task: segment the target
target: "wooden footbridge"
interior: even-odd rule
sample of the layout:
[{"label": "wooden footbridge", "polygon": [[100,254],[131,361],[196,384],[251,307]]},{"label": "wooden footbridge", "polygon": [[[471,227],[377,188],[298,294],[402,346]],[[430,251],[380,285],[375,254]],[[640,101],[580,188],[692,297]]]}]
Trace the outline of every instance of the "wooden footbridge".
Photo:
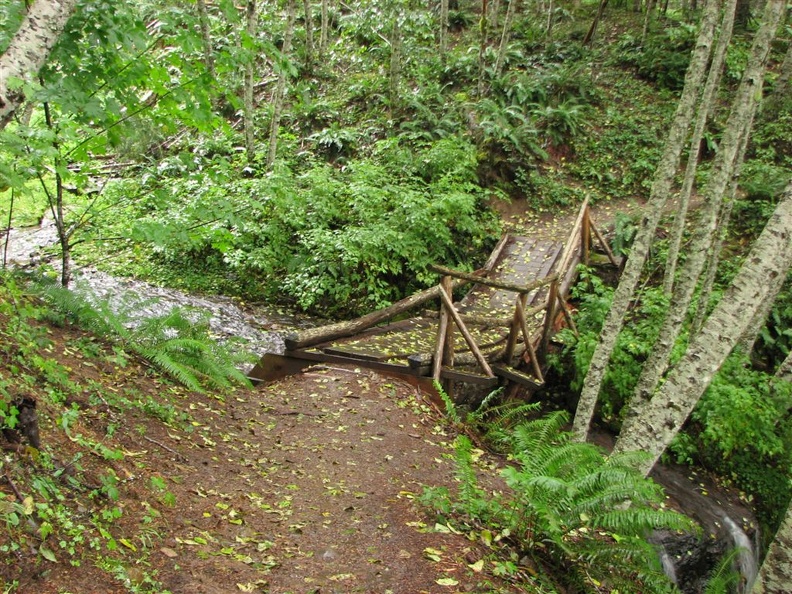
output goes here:
[{"label": "wooden footbridge", "polygon": [[[543,365],[551,335],[564,323],[576,331],[565,301],[579,263],[589,263],[594,237],[612,265],[619,265],[592,221],[587,201],[583,205],[566,243],[511,235],[502,238],[483,268],[471,274],[456,271],[440,266],[432,267],[443,278],[438,285],[355,320],[314,328],[287,336],[284,355],[265,355],[248,375],[254,382],[272,380],[318,362],[355,365],[380,371],[440,381],[450,394],[455,382],[464,382],[491,389],[501,383],[512,382],[534,388],[544,384]],[[467,282],[474,285],[458,303],[453,302],[453,292]],[[439,301],[439,310],[421,310],[405,320],[407,314],[431,303]]]}]

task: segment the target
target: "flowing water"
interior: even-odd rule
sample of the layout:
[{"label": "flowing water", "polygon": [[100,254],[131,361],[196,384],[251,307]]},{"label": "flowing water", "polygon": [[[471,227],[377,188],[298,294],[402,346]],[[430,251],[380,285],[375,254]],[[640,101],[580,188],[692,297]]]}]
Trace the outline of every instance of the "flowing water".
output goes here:
[{"label": "flowing water", "polygon": [[[271,306],[242,304],[224,296],[202,296],[189,294],[178,290],[160,287],[136,279],[116,277],[89,267],[75,269],[73,290],[82,294],[107,300],[114,311],[125,310],[133,322],[137,319],[143,319],[165,314],[174,307],[185,307],[194,308],[208,315],[211,332],[221,342],[231,339],[243,339],[246,343],[244,349],[256,355],[267,353],[282,353],[284,349],[283,336],[298,328],[316,325],[311,319],[281,312]],[[55,225],[45,220],[40,227],[12,228],[8,237],[0,236],[0,256],[7,266],[34,268],[42,264],[49,264],[57,269],[58,259],[52,257],[50,247],[57,244],[58,239]]]}]

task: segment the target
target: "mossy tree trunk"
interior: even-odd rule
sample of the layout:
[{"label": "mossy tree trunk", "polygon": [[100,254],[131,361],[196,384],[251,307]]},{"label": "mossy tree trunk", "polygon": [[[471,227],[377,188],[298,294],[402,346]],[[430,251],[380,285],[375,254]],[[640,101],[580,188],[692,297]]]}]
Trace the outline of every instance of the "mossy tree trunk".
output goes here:
[{"label": "mossy tree trunk", "polygon": [[749,60],[733,102],[713,168],[704,192],[705,203],[696,226],[692,243],[671,299],[671,305],[650,355],[644,365],[631,404],[630,419],[641,415],[641,408],[650,399],[663,374],[668,367],[671,353],[684,324],[697,284],[706,264],[708,252],[712,249],[718,226],[718,216],[730,183],[739,172],[743,150],[751,129],[754,115],[761,97],[767,60],[784,6],[784,0],[769,0],[761,26],[755,37]]},{"label": "mossy tree trunk", "polygon": [[0,57],[0,131],[6,126],[25,97],[20,90],[10,90],[7,83],[12,79],[31,80],[46,62],[51,51],[78,4],[77,0],[38,0],[29,4],[26,16],[6,49]]},{"label": "mossy tree trunk", "polygon": [[669,246],[664,279],[664,290],[667,295],[672,295],[678,257],[683,238],[689,205],[697,170],[701,143],[706,125],[715,105],[716,92],[719,86],[727,49],[732,35],[737,0],[728,0],[725,7],[720,33],[702,98],[702,107],[699,111],[689,146],[687,166],[669,241]]},{"label": "mossy tree trunk", "polygon": [[771,281],[781,275],[786,275],[792,263],[792,184],[790,184],[763,231],[755,242],[734,280],[681,359],[670,372],[665,382],[635,421],[623,429],[615,445],[614,453],[629,451],[643,451],[650,455],[641,468],[646,476],[681,428],[729,354],[738,343],[755,313],[768,301],[774,300],[777,293],[772,290],[777,284]]},{"label": "mossy tree trunk", "polygon": [[765,559],[761,567],[751,594],[788,594],[792,578],[792,503],[787,510],[783,521],[770,546]]},{"label": "mossy tree trunk", "polygon": [[711,0],[702,20],[702,25],[686,76],[684,88],[669,131],[663,154],[657,168],[643,220],[634,241],[622,275],[587,372],[573,425],[573,431],[577,439],[585,440],[593,416],[602,382],[619,333],[623,327],[625,315],[631,302],[655,235],[656,229],[671,191],[684,144],[699,100],[701,87],[707,70],[718,10],[718,3]]}]

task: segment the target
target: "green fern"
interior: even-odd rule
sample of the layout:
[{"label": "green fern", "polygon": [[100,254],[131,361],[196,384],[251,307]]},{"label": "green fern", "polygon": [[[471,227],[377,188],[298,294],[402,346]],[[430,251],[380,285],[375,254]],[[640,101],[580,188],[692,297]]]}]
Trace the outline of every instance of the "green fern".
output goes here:
[{"label": "green fern", "polygon": [[249,380],[236,366],[246,360],[245,355],[236,355],[229,349],[219,344],[209,336],[208,314],[187,308],[174,308],[162,316],[156,316],[132,323],[131,312],[149,305],[151,301],[127,299],[114,310],[107,299],[88,298],[67,289],[50,284],[40,283],[35,287],[50,307],[52,321],[68,321],[118,343],[126,350],[138,354],[175,380],[191,390],[202,391],[207,388],[216,389],[227,389],[235,385],[249,386]]},{"label": "green fern", "polygon": [[509,443],[513,464],[503,470],[502,474],[510,491],[501,497],[491,497],[477,485],[471,454],[471,443],[466,437],[458,437],[456,445],[457,478],[460,482],[458,500],[453,507],[473,525],[485,524],[491,531],[509,535],[518,556],[532,555],[538,561],[558,568],[566,587],[592,592],[599,583],[622,591],[671,592],[673,588],[664,575],[656,551],[645,539],[654,529],[695,530],[693,522],[684,516],[662,509],[663,494],[661,488],[635,470],[635,454],[607,457],[593,444],[572,442],[571,435],[561,430],[567,421],[565,413],[554,413],[544,418],[522,422],[507,431],[508,423],[500,422],[499,437]]}]

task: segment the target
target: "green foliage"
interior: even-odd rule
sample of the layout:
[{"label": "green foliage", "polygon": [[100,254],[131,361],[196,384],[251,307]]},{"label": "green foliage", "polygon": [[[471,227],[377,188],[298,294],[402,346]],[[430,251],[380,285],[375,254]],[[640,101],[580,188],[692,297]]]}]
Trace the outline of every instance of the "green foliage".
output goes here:
[{"label": "green foliage", "polygon": [[155,242],[155,257],[167,267],[183,269],[186,262],[205,277],[208,265],[222,272],[226,289],[290,302],[308,311],[349,315],[385,305],[436,280],[427,267],[434,262],[462,268],[487,252],[497,233],[497,223],[486,209],[483,192],[475,183],[477,161],[474,148],[456,138],[437,140],[415,153],[395,141],[378,143],[374,159],[350,159],[342,170],[326,164],[315,165],[298,175],[282,167],[266,178],[239,179],[231,169],[214,168],[214,175],[208,178],[203,170],[173,159],[174,169],[166,186],[154,175],[140,191],[151,197],[130,208],[134,228],[118,230],[137,241]]},{"label": "green foliage", "polygon": [[[668,301],[661,289],[648,287],[642,291],[620,334],[604,379],[601,393],[599,413],[603,421],[615,428],[620,427],[622,410],[632,397],[643,364],[650,352],[659,331],[659,325],[668,306]],[[580,300],[576,323],[580,336],[576,336],[566,328],[559,335],[565,346],[559,359],[554,359],[554,364],[563,368],[571,362],[574,369],[574,377],[569,386],[576,392],[581,390],[590,361],[599,339],[600,332],[612,300],[613,289],[605,285],[600,278],[587,269],[581,269],[581,281],[573,291],[573,295]]]},{"label": "green foliage", "polygon": [[149,361],[183,385],[193,390],[202,391],[206,388],[227,389],[235,385],[248,385],[249,381],[236,366],[242,359],[212,339],[209,333],[208,317],[197,312],[179,308],[175,308],[165,315],[149,317],[132,324],[128,313],[143,306],[139,301],[129,300],[118,314],[114,312],[108,300],[90,300],[70,290],[50,285],[39,285],[39,289],[52,308],[79,326],[120,342],[125,348]]},{"label": "green foliage", "polygon": [[459,436],[456,443],[457,476],[460,485],[457,499],[442,490],[425,490],[423,500],[445,516],[451,516],[464,525],[481,528],[482,540],[492,547],[492,538],[484,535],[500,534],[501,568],[525,555],[555,568],[552,573],[563,588],[574,588],[579,591],[595,591],[600,584],[624,591],[671,592],[672,588],[662,573],[657,553],[644,539],[653,529],[661,527],[684,530],[693,529],[693,523],[683,516],[661,509],[662,490],[635,470],[636,454],[606,457],[595,445],[571,441],[571,434],[560,431],[568,419],[565,413],[556,413],[544,418],[520,423],[500,435],[508,445],[512,463],[501,472],[510,490],[502,494],[489,494],[477,484],[472,445],[467,437]]},{"label": "green foliage", "polygon": [[691,24],[683,23],[666,29],[656,34],[649,34],[644,45],[640,44],[640,39],[629,34],[625,34],[618,42],[618,52],[619,60],[624,64],[635,68],[639,76],[655,82],[660,86],[670,89],[681,89],[684,84],[684,80],[691,54],[697,35],[697,27]]}]

